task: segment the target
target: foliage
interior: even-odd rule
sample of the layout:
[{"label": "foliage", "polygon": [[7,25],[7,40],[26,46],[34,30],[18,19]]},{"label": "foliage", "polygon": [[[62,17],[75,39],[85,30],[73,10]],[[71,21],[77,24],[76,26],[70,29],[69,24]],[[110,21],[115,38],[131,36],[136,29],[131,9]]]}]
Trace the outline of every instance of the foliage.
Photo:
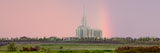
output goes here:
[{"label": "foliage", "polygon": [[19,51],[28,51],[26,52],[33,51],[39,51],[39,48],[33,47],[27,48],[29,47],[23,47],[23,49]]},{"label": "foliage", "polygon": [[7,49],[9,51],[16,51],[17,49],[17,47],[16,47],[14,42],[13,42],[11,43],[10,43]]},{"label": "foliage", "polygon": [[49,49],[47,49],[47,53],[54,53]]},{"label": "foliage", "polygon": [[126,46],[128,47],[118,47],[115,51],[118,53],[148,53],[146,52],[155,53],[159,53],[160,52],[159,48],[160,50],[160,48],[156,46],[148,47],[132,47]]},{"label": "foliage", "polygon": [[52,50],[48,52],[35,51],[37,52],[22,52],[18,51],[12,52],[0,52],[1,53],[115,53],[113,51],[101,50]]},{"label": "foliage", "polygon": [[114,51],[108,50],[57,50],[59,51],[55,50],[57,51],[54,50],[49,52],[51,53],[55,52],[53,53],[103,53],[108,52],[106,53],[110,52],[109,53]]},{"label": "foliage", "polygon": [[60,45],[60,49],[63,49],[62,45],[61,47]]}]

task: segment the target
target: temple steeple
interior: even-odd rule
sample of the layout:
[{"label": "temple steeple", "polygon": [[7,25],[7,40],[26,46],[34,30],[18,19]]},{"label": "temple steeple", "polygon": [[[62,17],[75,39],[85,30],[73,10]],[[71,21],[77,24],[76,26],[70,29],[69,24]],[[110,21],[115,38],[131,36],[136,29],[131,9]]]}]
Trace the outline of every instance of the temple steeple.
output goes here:
[{"label": "temple steeple", "polygon": [[87,23],[85,15],[85,4],[83,7],[83,14],[82,25],[85,26],[87,25]]}]

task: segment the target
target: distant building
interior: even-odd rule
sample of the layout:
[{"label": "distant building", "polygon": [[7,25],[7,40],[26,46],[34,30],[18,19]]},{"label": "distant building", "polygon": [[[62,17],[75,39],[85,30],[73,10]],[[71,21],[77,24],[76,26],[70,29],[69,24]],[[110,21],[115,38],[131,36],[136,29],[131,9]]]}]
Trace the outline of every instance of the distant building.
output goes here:
[{"label": "distant building", "polygon": [[[91,38],[92,37],[92,38],[102,38],[102,30],[99,29],[92,29],[92,28],[90,28],[89,26],[87,26],[87,21],[85,16],[85,10],[84,11],[83,13],[82,25],[81,25],[76,29],[76,37],[78,37],[78,38]],[[85,8],[84,8],[85,9]]]}]

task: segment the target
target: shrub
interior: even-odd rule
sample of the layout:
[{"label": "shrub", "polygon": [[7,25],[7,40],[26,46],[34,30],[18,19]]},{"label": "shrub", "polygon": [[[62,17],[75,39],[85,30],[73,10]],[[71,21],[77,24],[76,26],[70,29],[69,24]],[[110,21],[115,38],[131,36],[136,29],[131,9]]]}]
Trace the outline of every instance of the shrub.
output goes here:
[{"label": "shrub", "polygon": [[30,47],[30,51],[38,51],[39,49],[40,48],[36,48]]},{"label": "shrub", "polygon": [[10,43],[7,49],[9,51],[16,51],[17,49],[17,47],[16,47],[14,42],[13,42],[11,43]]},{"label": "shrub", "polygon": [[43,48],[42,49],[41,51],[43,52],[47,52],[47,49]]},{"label": "shrub", "polygon": [[50,49],[48,47],[47,52],[48,53],[52,53]]},{"label": "shrub", "polygon": [[160,48],[155,46],[151,47],[118,47],[118,49],[114,50],[118,53],[144,53],[149,52],[154,53],[158,52],[156,53],[160,52],[159,48],[160,50]]},{"label": "shrub", "polygon": [[29,47],[31,48],[25,47],[24,46],[22,50],[19,51],[23,52],[21,51],[28,51],[26,52],[31,51],[39,51],[39,48]]},{"label": "shrub", "polygon": [[27,51],[28,53],[29,49],[28,47],[23,47],[23,50],[19,50],[22,51]]},{"label": "shrub", "polygon": [[61,47],[60,45],[60,49],[63,49],[62,45]]}]

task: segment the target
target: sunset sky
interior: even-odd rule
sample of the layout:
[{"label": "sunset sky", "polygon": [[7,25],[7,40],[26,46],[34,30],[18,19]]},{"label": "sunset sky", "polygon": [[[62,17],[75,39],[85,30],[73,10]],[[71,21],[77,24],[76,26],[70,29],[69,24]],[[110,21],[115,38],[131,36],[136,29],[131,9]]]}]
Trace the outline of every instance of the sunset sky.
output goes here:
[{"label": "sunset sky", "polygon": [[74,37],[76,36],[75,31],[78,26],[81,25],[81,20],[83,16],[83,5],[85,5],[85,13],[87,21],[87,23],[91,28],[100,29],[103,31],[103,37],[111,38],[112,37],[136,37],[134,38],[141,37],[159,37],[160,35],[160,9],[159,4],[160,6],[160,0],[0,0],[0,37],[19,37],[23,36],[32,37],[48,37],[52,36],[59,37]]}]

